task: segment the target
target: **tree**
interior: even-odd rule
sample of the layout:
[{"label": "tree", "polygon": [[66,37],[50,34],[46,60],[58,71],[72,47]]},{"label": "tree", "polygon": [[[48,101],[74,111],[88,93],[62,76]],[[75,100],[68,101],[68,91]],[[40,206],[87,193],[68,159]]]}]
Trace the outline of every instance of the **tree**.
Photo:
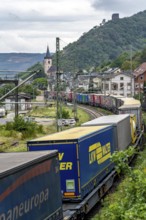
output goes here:
[{"label": "tree", "polygon": [[21,73],[20,74],[19,72],[18,77],[24,80],[25,79],[31,75],[32,73],[30,72],[34,72],[40,70],[39,73],[36,74],[33,78],[33,79],[40,78],[46,78],[47,77],[45,73],[44,74],[44,69],[42,64],[38,62],[39,63],[37,63],[31,67],[26,70],[28,71]]},{"label": "tree", "polygon": [[23,86],[19,88],[19,92],[23,92],[30,95],[34,98],[35,96],[39,94],[39,93],[36,87],[35,87],[31,84],[26,84],[28,85],[23,85]]},{"label": "tree", "polygon": [[146,62],[146,49],[145,47],[142,51],[140,58],[140,61],[141,63]]},{"label": "tree", "polygon": [[46,90],[48,86],[48,82],[46,78],[38,78],[33,81],[33,85],[37,88],[41,90]]},{"label": "tree", "polygon": [[2,96],[7,93],[15,87],[16,86],[12,83],[10,84],[4,84],[4,85],[0,87],[0,96]]}]

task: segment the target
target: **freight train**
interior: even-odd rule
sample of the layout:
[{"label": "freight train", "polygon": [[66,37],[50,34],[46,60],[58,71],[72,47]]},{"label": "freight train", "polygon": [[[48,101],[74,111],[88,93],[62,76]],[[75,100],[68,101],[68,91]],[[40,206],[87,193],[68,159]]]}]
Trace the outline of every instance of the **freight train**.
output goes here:
[{"label": "freight train", "polygon": [[[28,151],[33,151],[58,150],[58,155],[60,166],[61,190],[63,205],[63,213],[64,219],[84,219],[86,214],[90,211],[109,189],[113,184],[116,173],[114,167],[114,165],[111,161],[111,155],[116,151],[125,150],[131,145],[136,146],[134,147],[140,146],[143,139],[143,131],[142,120],[141,105],[139,101],[132,98],[127,98],[92,94],[77,94],[76,98],[78,103],[90,104],[94,106],[98,106],[103,107],[119,114],[116,114],[107,116],[103,116],[83,124],[79,127],[70,128],[70,129],[49,135],[36,139],[28,141],[27,144]],[[64,96],[67,101],[72,101],[71,95],[70,97]]]},{"label": "freight train", "polygon": [[[76,93],[76,94],[72,92],[65,93],[67,92],[64,92],[60,93],[61,98],[66,102],[70,102],[75,103],[75,102],[79,104],[84,104],[92,106],[98,107],[109,110],[110,111],[114,113],[112,114],[123,114],[127,113],[130,114],[134,114],[136,117],[136,126],[139,132],[142,130],[141,126],[143,126],[142,116],[142,112],[141,103],[140,101],[131,97],[126,97],[114,95],[97,94],[93,93],[86,94],[82,93]],[[57,93],[53,92],[49,95],[54,99],[56,99],[56,94]]]},{"label": "freight train", "polygon": [[[111,187],[115,179],[116,173],[114,166],[110,158],[114,152],[126,149],[131,145],[135,147],[139,147],[143,139],[143,132],[141,108],[140,102],[132,98],[114,97],[100,95],[100,99],[104,104],[104,108],[110,109],[119,114],[100,117],[85,123],[78,127],[74,127],[67,130],[56,133],[28,141],[27,144],[28,151],[20,159],[18,153],[16,159],[14,155],[13,163],[10,170],[13,169],[15,173],[9,171],[7,166],[3,168],[1,165],[2,172],[1,177],[5,176],[0,187],[0,200],[3,201],[3,211],[0,210],[0,219],[31,219],[42,220],[46,219],[51,220],[66,220],[85,219],[90,210],[94,207]],[[94,106],[98,106],[97,97],[89,95],[86,100],[87,94],[77,94],[78,103],[90,104]],[[49,163],[44,161],[41,167],[42,159],[36,159],[42,156],[49,161],[53,157],[55,161],[50,163],[52,165],[44,165]],[[10,197],[11,203],[14,199],[14,208],[11,208],[9,203],[6,205],[9,200],[4,199]],[[29,163],[29,167],[25,169],[24,162],[26,159]],[[42,154],[49,154],[50,150],[53,155],[48,157]],[[111,103],[110,98],[115,101]],[[58,158],[56,155],[56,149],[58,153]],[[67,96],[63,97],[68,101]],[[18,172],[22,169],[22,174]],[[48,182],[48,191],[43,191],[47,189]],[[58,175],[60,172],[60,180]],[[29,206],[26,204],[28,200]],[[30,212],[27,212],[29,207]],[[16,215],[17,218],[12,217]],[[9,165],[10,168],[11,159]]]}]

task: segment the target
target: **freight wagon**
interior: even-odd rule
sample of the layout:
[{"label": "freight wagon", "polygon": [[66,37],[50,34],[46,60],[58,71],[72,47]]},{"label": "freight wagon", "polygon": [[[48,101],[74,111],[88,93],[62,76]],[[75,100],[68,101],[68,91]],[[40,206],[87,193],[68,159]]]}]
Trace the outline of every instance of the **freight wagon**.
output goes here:
[{"label": "freight wagon", "polygon": [[84,104],[89,104],[89,95],[87,94],[77,93],[76,97],[76,101],[79,103]]},{"label": "freight wagon", "polygon": [[63,200],[69,200],[76,201],[81,200],[93,190],[107,175],[114,167],[109,158],[116,149],[114,138],[115,133],[112,126],[97,126],[93,127],[77,127],[60,132],[33,140],[27,142],[28,149],[29,151],[50,150],[57,149],[59,152],[60,169],[61,179],[61,188]]},{"label": "freight wagon", "polygon": [[95,97],[93,93],[89,93],[91,94],[88,94],[88,98],[89,102],[88,104],[92,106],[94,106],[95,101]]},{"label": "freight wagon", "polygon": [[28,219],[37,220],[46,220],[44,219],[53,220],[59,220],[63,219],[62,204],[60,184],[60,178],[58,156],[58,152],[54,150],[55,151],[33,152],[9,153],[1,153],[0,156],[0,220],[14,220],[19,219],[24,220]]},{"label": "freight wagon", "polygon": [[84,215],[88,213],[91,209],[97,203],[113,184],[114,179],[115,175],[114,164],[111,162],[110,157],[116,148],[114,138],[115,133],[112,126],[97,126],[91,127],[78,127],[36,139],[27,142],[28,150],[31,151],[39,151],[53,149],[57,149],[59,153],[60,168],[61,184],[61,189],[63,201],[63,211],[65,220],[72,219],[83,219]]},{"label": "freight wagon", "polygon": [[116,114],[117,112],[118,114],[118,109],[122,104],[122,100],[120,99],[124,97],[123,96],[111,95],[110,96],[112,100],[112,109],[111,107],[112,112]]},{"label": "freight wagon", "polygon": [[[133,115],[132,114],[131,118],[129,114],[124,114],[122,115],[116,115],[102,116],[98,118],[92,120],[82,124],[81,126],[102,126],[109,125],[113,126],[115,134],[115,138],[116,150],[124,150],[128,147],[131,142],[134,143],[135,143],[137,137],[136,130],[135,119]],[[130,124],[130,119],[133,120]]]},{"label": "freight wagon", "polygon": [[78,103],[82,103],[82,94],[78,93],[76,95],[76,100]]},{"label": "freight wagon", "polygon": [[121,114],[132,114],[136,115],[136,126],[139,132],[141,132],[142,128],[142,112],[141,105],[140,101],[133,98],[121,98],[122,103],[120,107],[118,109],[118,113]]},{"label": "freight wagon", "polygon": [[103,94],[94,94],[95,100],[94,106],[102,107],[101,106],[101,101]]}]

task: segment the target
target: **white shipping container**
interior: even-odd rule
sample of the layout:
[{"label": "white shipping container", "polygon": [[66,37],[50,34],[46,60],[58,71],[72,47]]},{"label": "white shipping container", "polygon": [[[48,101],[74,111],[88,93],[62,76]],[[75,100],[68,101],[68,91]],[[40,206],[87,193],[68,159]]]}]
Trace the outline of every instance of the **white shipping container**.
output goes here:
[{"label": "white shipping container", "polygon": [[126,149],[131,142],[131,132],[130,119],[130,115],[128,114],[122,114],[120,115],[114,115],[102,116],[98,118],[92,120],[82,124],[81,126],[91,126],[108,125],[113,125],[114,127],[114,131],[116,134],[117,139],[116,142],[117,150],[122,150]]}]

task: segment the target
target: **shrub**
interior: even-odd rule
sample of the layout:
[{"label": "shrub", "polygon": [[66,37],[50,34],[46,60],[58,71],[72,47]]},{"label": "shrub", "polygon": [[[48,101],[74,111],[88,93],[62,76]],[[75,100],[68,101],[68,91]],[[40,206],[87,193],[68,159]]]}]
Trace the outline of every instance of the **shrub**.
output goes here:
[{"label": "shrub", "polygon": [[37,125],[36,122],[25,121],[21,116],[17,116],[19,117],[15,117],[14,122],[8,122],[5,127],[6,130],[9,131],[13,131],[11,130],[17,131],[22,133],[22,138],[33,137],[31,136],[35,137],[37,133],[43,133],[43,126],[41,125]]},{"label": "shrub", "polygon": [[[59,111],[58,116],[58,118],[62,118],[66,119],[70,118],[70,116],[69,111],[63,108],[62,107],[61,114]],[[60,113],[60,114],[59,115],[59,113]]]}]

